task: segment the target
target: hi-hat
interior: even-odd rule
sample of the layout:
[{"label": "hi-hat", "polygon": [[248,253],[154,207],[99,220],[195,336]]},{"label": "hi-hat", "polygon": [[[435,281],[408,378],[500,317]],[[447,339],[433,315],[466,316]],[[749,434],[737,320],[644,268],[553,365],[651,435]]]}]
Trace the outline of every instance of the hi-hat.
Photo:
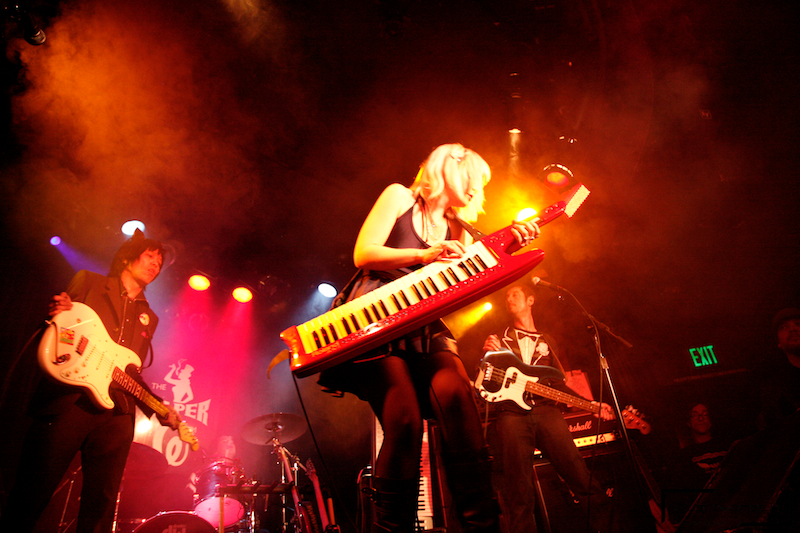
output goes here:
[{"label": "hi-hat", "polygon": [[306,429],[303,418],[297,415],[286,413],[272,413],[255,418],[247,422],[243,427],[241,433],[241,437],[245,440],[251,443],[261,445],[271,444],[274,438],[282,443],[287,443],[299,437],[305,433]]}]

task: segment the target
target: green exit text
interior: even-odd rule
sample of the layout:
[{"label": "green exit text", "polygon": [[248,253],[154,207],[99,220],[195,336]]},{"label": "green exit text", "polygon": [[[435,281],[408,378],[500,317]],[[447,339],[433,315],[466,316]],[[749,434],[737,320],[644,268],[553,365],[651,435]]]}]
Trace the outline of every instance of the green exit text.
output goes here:
[{"label": "green exit text", "polygon": [[699,367],[719,363],[714,353],[713,346],[711,345],[701,347],[691,348],[690,347],[689,352],[692,358],[695,367]]}]

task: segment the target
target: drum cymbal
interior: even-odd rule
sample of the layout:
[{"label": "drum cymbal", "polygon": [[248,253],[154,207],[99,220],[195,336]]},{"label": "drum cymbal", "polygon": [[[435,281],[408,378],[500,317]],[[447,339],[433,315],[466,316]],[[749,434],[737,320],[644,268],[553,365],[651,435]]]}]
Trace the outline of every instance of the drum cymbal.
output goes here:
[{"label": "drum cymbal", "polygon": [[162,453],[150,446],[141,443],[133,442],[126,463],[124,477],[129,480],[134,479],[147,479],[164,474],[167,469],[168,465],[167,459]]},{"label": "drum cymbal", "polygon": [[273,439],[277,439],[282,443],[287,443],[299,437],[305,433],[306,429],[303,418],[297,415],[286,413],[274,413],[255,418],[247,422],[243,427],[241,433],[242,438],[247,441],[254,444],[263,445],[271,444]]}]

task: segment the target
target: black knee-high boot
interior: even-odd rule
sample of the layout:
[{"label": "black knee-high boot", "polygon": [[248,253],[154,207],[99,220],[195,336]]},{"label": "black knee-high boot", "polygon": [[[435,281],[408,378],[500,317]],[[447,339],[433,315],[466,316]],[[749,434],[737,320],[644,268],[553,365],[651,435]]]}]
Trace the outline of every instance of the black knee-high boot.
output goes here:
[{"label": "black knee-high boot", "polygon": [[453,500],[454,507],[461,523],[463,533],[500,533],[500,527],[499,517],[500,509],[492,486],[491,473],[491,460],[487,447],[478,451],[452,452],[443,453],[443,461],[448,484]]},{"label": "black knee-high boot", "polygon": [[374,503],[376,519],[371,528],[371,533],[413,533],[416,528],[416,517],[419,483],[419,479],[389,479],[375,476],[372,480],[372,489],[371,498]]}]

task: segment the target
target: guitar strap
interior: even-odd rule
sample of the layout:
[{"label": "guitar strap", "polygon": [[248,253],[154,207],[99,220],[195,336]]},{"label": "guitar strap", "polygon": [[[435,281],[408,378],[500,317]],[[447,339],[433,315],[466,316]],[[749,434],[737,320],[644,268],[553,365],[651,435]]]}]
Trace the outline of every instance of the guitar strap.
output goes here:
[{"label": "guitar strap", "polygon": [[475,242],[479,241],[486,236],[486,235],[477,229],[469,223],[454,213],[453,217],[472,237]]},{"label": "guitar strap", "polygon": [[148,345],[148,351],[147,355],[145,359],[150,361],[146,363],[144,361],[140,371],[141,371],[149,367],[153,364],[154,360],[154,352],[152,344],[152,342],[151,341]]},{"label": "guitar strap", "polygon": [[351,279],[349,280],[347,284],[342,290],[334,299],[330,307],[330,311],[331,310],[342,305],[347,302],[348,298],[354,287],[356,282],[363,274],[363,269],[358,269]]}]

